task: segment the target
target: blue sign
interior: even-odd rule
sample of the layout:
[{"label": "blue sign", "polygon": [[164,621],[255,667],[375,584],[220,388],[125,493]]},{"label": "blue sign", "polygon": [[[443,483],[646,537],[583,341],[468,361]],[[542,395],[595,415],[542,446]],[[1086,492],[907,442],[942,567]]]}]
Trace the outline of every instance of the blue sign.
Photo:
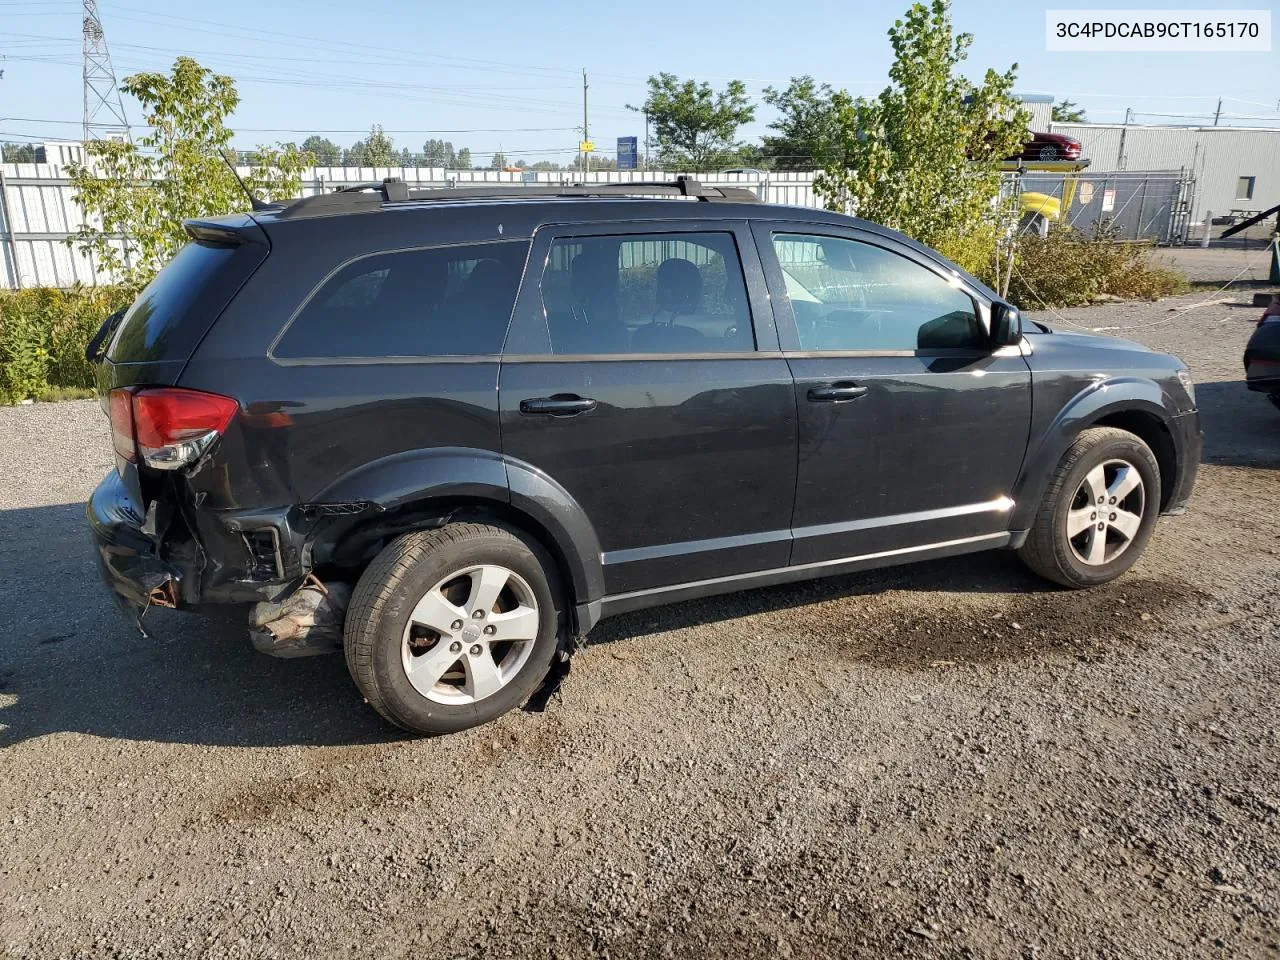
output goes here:
[{"label": "blue sign", "polygon": [[638,166],[638,137],[633,136],[629,137],[618,137],[617,142],[617,169],[622,170],[635,170]]}]

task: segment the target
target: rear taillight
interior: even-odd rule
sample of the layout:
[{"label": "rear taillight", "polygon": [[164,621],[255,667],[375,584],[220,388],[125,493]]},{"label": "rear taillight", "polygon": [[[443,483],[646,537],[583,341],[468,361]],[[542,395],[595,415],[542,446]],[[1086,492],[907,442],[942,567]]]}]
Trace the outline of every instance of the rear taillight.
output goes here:
[{"label": "rear taillight", "polygon": [[175,470],[195,463],[223,433],[235,415],[238,407],[236,400],[214,394],[182,388],[125,388],[111,392],[109,404],[115,452],[126,461],[139,462],[157,470]]},{"label": "rear taillight", "polygon": [[134,440],[134,430],[132,406],[132,389],[118,389],[110,392],[108,400],[108,411],[110,419],[113,449],[117,456],[129,462],[136,462],[136,450]]}]

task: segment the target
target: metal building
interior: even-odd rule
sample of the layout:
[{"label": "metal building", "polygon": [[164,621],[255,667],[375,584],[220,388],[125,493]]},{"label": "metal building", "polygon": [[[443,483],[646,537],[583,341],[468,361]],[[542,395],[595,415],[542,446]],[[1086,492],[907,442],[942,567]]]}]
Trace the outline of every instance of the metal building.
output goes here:
[{"label": "metal building", "polygon": [[1090,174],[1124,171],[1189,171],[1196,179],[1190,220],[1200,224],[1210,213],[1215,219],[1234,214],[1238,220],[1280,203],[1280,128],[1251,128],[1216,126],[1184,127],[1125,124],[1051,123],[1047,129],[1080,139]]}]

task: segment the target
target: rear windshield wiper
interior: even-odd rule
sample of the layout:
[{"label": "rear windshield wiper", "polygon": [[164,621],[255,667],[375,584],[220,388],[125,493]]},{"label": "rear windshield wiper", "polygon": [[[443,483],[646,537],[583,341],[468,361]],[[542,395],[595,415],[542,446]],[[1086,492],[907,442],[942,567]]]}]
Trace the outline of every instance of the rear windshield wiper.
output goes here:
[{"label": "rear windshield wiper", "polygon": [[108,316],[88,344],[85,351],[86,360],[91,364],[99,363],[105,353],[106,345],[129,308],[123,307]]}]

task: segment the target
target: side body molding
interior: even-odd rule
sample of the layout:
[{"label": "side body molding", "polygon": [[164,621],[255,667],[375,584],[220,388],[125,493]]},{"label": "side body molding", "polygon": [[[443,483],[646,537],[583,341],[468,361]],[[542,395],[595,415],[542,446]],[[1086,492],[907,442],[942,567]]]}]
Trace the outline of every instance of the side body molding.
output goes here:
[{"label": "side body molding", "polygon": [[1152,414],[1167,426],[1174,414],[1165,404],[1163,388],[1155,381],[1136,377],[1117,377],[1098,380],[1088,385],[1063,406],[1055,418],[1040,434],[1039,442],[1029,448],[1018,480],[1012,493],[1016,505],[1010,520],[1010,530],[1024,530],[1030,527],[1048,484],[1052,472],[1081,431],[1112,413],[1136,411]]},{"label": "side body molding", "polygon": [[582,508],[564,488],[533,465],[506,458],[494,451],[456,447],[446,447],[406,452],[372,462],[342,477],[315,497],[315,503],[368,501],[387,511],[422,501],[458,498],[493,502],[526,516],[551,538],[564,561],[575,601],[579,606],[600,600],[605,591],[598,536]]}]

